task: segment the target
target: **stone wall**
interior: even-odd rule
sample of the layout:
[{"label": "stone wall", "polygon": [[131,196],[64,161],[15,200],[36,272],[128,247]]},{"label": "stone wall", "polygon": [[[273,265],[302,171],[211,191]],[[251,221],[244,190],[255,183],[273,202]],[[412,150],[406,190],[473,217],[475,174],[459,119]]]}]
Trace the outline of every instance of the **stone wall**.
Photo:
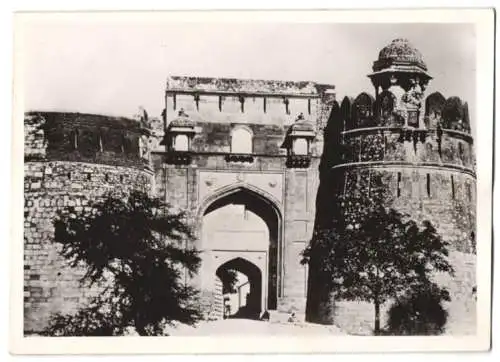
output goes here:
[{"label": "stone wall", "polygon": [[[25,334],[41,331],[46,325],[51,314],[73,312],[92,295],[100,292],[99,286],[92,289],[80,288],[79,281],[82,271],[74,268],[69,268],[66,261],[59,254],[59,247],[52,241],[54,230],[53,221],[57,211],[72,205],[76,211],[84,210],[108,192],[138,190],[149,192],[152,187],[152,173],[135,154],[109,151],[107,155],[97,159],[85,152],[78,153],[79,149],[73,150],[70,155],[63,152],[66,146],[65,140],[75,125],[80,127],[81,122],[72,123],[67,114],[52,113],[48,119],[49,125],[64,125],[65,132],[52,133],[51,127],[47,128],[43,127],[46,120],[45,116],[28,114],[25,123],[24,203],[24,329]],[[87,116],[83,118],[95,120],[94,129],[100,127],[101,116]],[[113,162],[129,166],[110,165],[104,164]],[[77,162],[83,159],[94,162]],[[58,139],[55,134],[63,135]]]},{"label": "stone wall", "polygon": [[[448,315],[444,333],[448,335],[475,335],[477,328],[476,298],[474,290],[476,286],[476,258],[473,254],[457,252],[452,252],[449,257],[449,261],[453,266],[455,270],[455,275],[438,274],[434,276],[434,280],[440,285],[448,289],[452,300],[443,304],[445,310],[447,311]],[[336,301],[334,309],[334,324],[339,327],[343,331],[352,335],[373,335],[375,313],[373,304],[366,302]],[[380,307],[381,326],[385,327],[388,320],[388,315],[387,313],[393,302],[392,299]]]},{"label": "stone wall", "polygon": [[476,221],[475,178],[470,174],[451,169],[432,167],[403,166],[395,167],[388,165],[376,166],[369,169],[356,167],[347,167],[342,170],[342,176],[344,180],[344,188],[339,192],[347,197],[358,192],[365,193],[370,192],[369,182],[371,181],[371,188],[375,189],[374,179],[382,180],[385,190],[385,202],[388,207],[392,207],[409,216],[419,223],[425,220],[430,221],[436,228],[441,236],[451,243],[452,248],[465,252],[473,253],[475,249],[474,238],[470,233],[475,233]]},{"label": "stone wall", "polygon": [[25,320],[25,332],[38,331],[44,327],[51,313],[72,311],[90,295],[100,290],[89,291],[79,288],[78,279],[81,274],[78,270],[68,268],[66,262],[58,254],[58,246],[52,243],[53,231],[53,220],[57,211],[72,205],[77,212],[89,208],[89,203],[95,202],[106,193],[115,191],[141,190],[147,192],[151,185],[149,172],[121,167],[59,161],[25,163],[24,253],[25,262],[24,266],[25,280],[24,290]]},{"label": "stone wall", "polygon": [[342,163],[367,162],[398,162],[426,164],[442,167],[455,167],[473,174],[475,168],[472,137],[462,132],[444,129],[440,132],[436,129],[413,129],[376,127],[363,130],[359,129],[343,132]]}]

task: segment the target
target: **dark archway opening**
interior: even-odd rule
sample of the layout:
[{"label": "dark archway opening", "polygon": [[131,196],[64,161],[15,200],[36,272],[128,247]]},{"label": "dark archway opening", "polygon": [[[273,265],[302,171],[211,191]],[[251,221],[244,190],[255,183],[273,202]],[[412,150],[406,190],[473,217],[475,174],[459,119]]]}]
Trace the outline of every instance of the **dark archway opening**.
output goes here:
[{"label": "dark archway opening", "polygon": [[[225,318],[236,318],[259,319],[262,311],[261,301],[262,299],[262,275],[258,267],[252,263],[242,258],[235,258],[223,264],[217,269],[216,274],[221,280],[223,285],[223,294],[228,300],[225,300],[225,309],[224,314]],[[235,296],[231,303],[229,300],[229,295]]]},{"label": "dark archway opening", "polygon": [[[268,255],[267,278],[267,287],[265,291],[267,295],[266,305],[262,308],[276,311],[281,288],[281,244],[279,241],[281,235],[280,230],[281,221],[279,212],[275,205],[269,200],[255,192],[243,187],[234,190],[234,191],[216,200],[204,211],[204,216],[218,209],[228,205],[242,205],[248,210],[260,217],[266,224],[269,231],[269,245],[267,251]],[[265,282],[262,279],[266,276],[261,276],[261,282]]]}]

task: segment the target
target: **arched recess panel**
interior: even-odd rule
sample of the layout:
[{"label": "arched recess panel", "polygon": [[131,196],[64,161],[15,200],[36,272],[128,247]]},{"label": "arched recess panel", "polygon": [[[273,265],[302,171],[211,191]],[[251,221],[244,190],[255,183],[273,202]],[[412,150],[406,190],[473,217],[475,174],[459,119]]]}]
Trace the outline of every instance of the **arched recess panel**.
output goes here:
[{"label": "arched recess panel", "polygon": [[442,116],[446,101],[445,97],[439,92],[434,92],[427,97],[425,101],[425,116],[428,128],[436,128],[442,117]]},{"label": "arched recess panel", "polygon": [[351,116],[352,100],[351,98],[346,96],[341,102],[340,111],[343,122],[344,130],[349,130],[353,128],[353,125]]},{"label": "arched recess panel", "polygon": [[340,106],[339,106],[338,102],[335,101],[332,106],[328,122],[324,130],[324,142],[320,169],[323,169],[325,167],[330,167],[335,164],[336,164],[340,156],[341,134],[343,130],[343,119]]},{"label": "arched recess panel", "polygon": [[241,126],[236,126],[231,133],[231,153],[251,154],[253,151],[253,133],[249,128]]},{"label": "arched recess panel", "polygon": [[396,101],[396,97],[393,93],[388,90],[385,90],[378,95],[378,98],[374,107],[375,114],[380,116],[380,122],[381,122],[380,126],[391,126],[394,122],[392,118],[394,117],[393,113],[395,109]]},{"label": "arched recess panel", "polygon": [[443,128],[451,129],[455,129],[459,128],[463,121],[462,119],[463,115],[463,103],[459,97],[454,96],[448,98],[445,103],[444,106],[442,118],[442,124]]},{"label": "arched recess panel", "polygon": [[366,127],[373,126],[374,119],[373,118],[374,98],[367,93],[363,92],[357,96],[353,103],[351,112],[352,116],[353,127]]}]

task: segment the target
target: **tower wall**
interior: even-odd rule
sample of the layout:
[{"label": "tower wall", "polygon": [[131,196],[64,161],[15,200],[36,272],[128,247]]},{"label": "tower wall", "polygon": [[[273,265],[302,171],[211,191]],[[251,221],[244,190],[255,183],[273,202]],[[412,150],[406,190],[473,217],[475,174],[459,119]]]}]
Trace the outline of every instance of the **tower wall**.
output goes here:
[{"label": "tower wall", "polygon": [[333,171],[342,178],[344,183],[339,193],[347,197],[355,192],[367,192],[372,179],[380,178],[387,189],[386,204],[408,214],[418,222],[429,220],[435,225],[439,233],[457,249],[463,252],[472,252],[475,246],[472,245],[471,234],[475,229],[476,182],[474,169],[472,139],[467,133],[443,129],[440,137],[437,129],[413,130],[383,127],[352,130],[343,132],[344,146],[344,155],[342,163],[334,166]]},{"label": "tower wall", "polygon": [[25,117],[24,210],[24,333],[40,332],[46,325],[51,314],[73,312],[90,297],[100,292],[100,287],[95,287],[89,291],[79,286],[79,279],[82,275],[81,271],[68,267],[67,263],[59,254],[59,248],[53,241],[53,219],[58,211],[72,205],[77,212],[89,208],[89,203],[94,202],[108,192],[138,190],[147,192],[151,189],[152,173],[144,160],[139,156],[138,139],[142,135],[137,121],[94,115],[86,115],[74,113],[27,113]]},{"label": "tower wall", "polygon": [[[367,97],[345,98],[336,112],[332,112],[328,125],[329,135],[325,137],[326,149],[338,150],[335,157],[322,161],[329,166],[323,170],[317,209],[324,213],[331,211],[325,203],[332,203],[340,196],[349,199],[361,194],[367,194],[381,183],[384,190],[383,201],[387,207],[397,209],[419,223],[425,220],[431,221],[443,239],[451,243],[450,260],[456,271],[455,277],[435,275],[436,281],[449,289],[452,300],[447,306],[450,313],[447,329],[461,324],[461,330],[455,333],[475,333],[475,300],[472,292],[475,282],[476,186],[475,157],[466,103],[454,96],[446,100],[441,94],[433,94],[426,98],[425,109],[419,110],[425,115],[419,127],[408,127],[407,122],[395,112],[384,113],[380,106],[380,99],[374,102]],[[372,333],[374,315],[373,304],[335,300],[331,314],[322,316],[331,320],[345,331],[356,334]],[[340,214],[347,218],[357,218],[352,210],[343,209]],[[391,303],[387,303],[382,309],[382,325],[384,325],[387,309]],[[324,183],[329,183],[332,187],[324,187]],[[316,226],[320,226],[317,219]]]}]

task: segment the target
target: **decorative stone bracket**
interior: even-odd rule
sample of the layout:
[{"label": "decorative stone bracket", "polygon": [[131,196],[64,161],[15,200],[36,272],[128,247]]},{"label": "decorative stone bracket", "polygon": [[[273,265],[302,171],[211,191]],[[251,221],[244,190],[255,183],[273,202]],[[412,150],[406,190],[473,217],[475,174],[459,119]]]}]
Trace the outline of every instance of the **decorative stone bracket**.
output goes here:
[{"label": "decorative stone bracket", "polygon": [[228,162],[237,162],[252,163],[254,160],[254,156],[251,154],[246,154],[230,153],[232,154],[228,154],[225,156],[225,160]]},{"label": "decorative stone bracket", "polygon": [[290,155],[287,157],[286,166],[289,168],[307,168],[310,166],[311,160],[311,156],[309,155]]},{"label": "decorative stone bracket", "polygon": [[190,152],[176,151],[171,151],[166,153],[165,159],[165,163],[169,164],[182,165],[186,165],[190,164],[192,160],[192,156]]},{"label": "decorative stone bracket", "polygon": [[418,142],[425,143],[428,131],[424,129],[423,129],[402,128],[401,131],[400,136],[398,140],[401,144],[402,143],[406,141],[409,142],[413,142],[414,149],[416,152]]}]

